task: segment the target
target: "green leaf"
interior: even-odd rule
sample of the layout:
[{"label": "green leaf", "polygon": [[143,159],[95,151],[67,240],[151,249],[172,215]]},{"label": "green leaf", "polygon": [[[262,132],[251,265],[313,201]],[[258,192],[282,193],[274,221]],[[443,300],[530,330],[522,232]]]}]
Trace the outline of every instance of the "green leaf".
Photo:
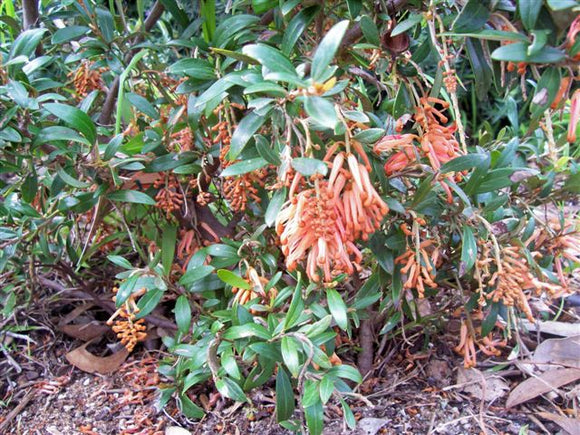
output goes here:
[{"label": "green leaf", "polygon": [[478,32],[457,33],[453,32],[449,32],[441,33],[441,36],[450,36],[464,38],[473,38],[486,40],[501,41],[514,41],[529,42],[528,38],[524,35],[520,33],[516,32],[511,32],[495,30],[482,30]]},{"label": "green leaf", "polygon": [[327,297],[328,306],[331,313],[337,324],[341,329],[346,330],[348,325],[347,312],[347,307],[339,293],[333,289],[327,289],[326,293]]},{"label": "green leaf", "polygon": [[366,144],[373,144],[379,140],[379,139],[385,135],[385,130],[381,128],[368,128],[370,129],[363,130],[357,133],[353,137],[353,139]]},{"label": "green leaf", "polygon": [[186,75],[198,80],[211,80],[215,78],[215,73],[211,64],[206,60],[191,58],[186,58],[180,60],[173,64],[168,69],[169,73],[180,75]]},{"label": "green leaf", "polygon": [[377,27],[374,21],[366,15],[363,15],[360,20],[360,26],[364,36],[367,41],[372,44],[378,47],[381,47],[380,35]]},{"label": "green leaf", "polygon": [[186,394],[180,394],[180,400],[177,402],[181,411],[186,417],[198,419],[202,418],[205,414],[202,408],[201,408],[193,402],[189,398]]},{"label": "green leaf", "polygon": [[264,216],[265,224],[270,227],[274,224],[280,210],[285,202],[287,193],[287,189],[283,188],[275,191],[269,203]]},{"label": "green leaf", "polygon": [[521,20],[526,30],[530,32],[535,29],[536,22],[539,16],[540,11],[543,3],[542,1],[524,0],[518,0],[518,9]]},{"label": "green leaf", "polygon": [[260,135],[255,135],[255,141],[257,150],[260,156],[266,160],[269,163],[273,165],[279,166],[281,163],[278,153],[273,150],[270,143],[264,136]]},{"label": "green leaf", "polygon": [[298,345],[293,337],[284,336],[281,341],[281,351],[283,360],[293,377],[297,378],[300,370],[300,367],[298,351],[299,346]]},{"label": "green leaf", "polygon": [[242,50],[244,54],[257,60],[262,65],[272,72],[282,72],[293,76],[297,76],[296,71],[289,59],[276,49],[270,46],[263,44],[254,44],[245,46]]},{"label": "green leaf", "polygon": [[68,26],[57,30],[52,37],[52,44],[63,44],[74,39],[77,39],[84,35],[86,35],[91,29],[85,26]]},{"label": "green leaf", "polygon": [[532,44],[528,45],[527,54],[529,56],[533,56],[540,52],[543,49],[547,42],[550,31],[548,30],[538,30],[532,32],[532,39],[533,37]]},{"label": "green leaf", "polygon": [[556,11],[563,10],[579,6],[579,3],[575,0],[547,0],[548,5],[551,10]]},{"label": "green leaf", "polygon": [[215,270],[213,266],[202,265],[189,270],[180,278],[179,283],[185,287],[190,287],[194,283],[204,278],[209,275]]},{"label": "green leaf", "polygon": [[159,118],[159,113],[154,107],[147,99],[140,95],[132,93],[129,93],[125,95],[128,101],[136,108],[142,113],[155,120]]},{"label": "green leaf", "polygon": [[307,425],[310,435],[321,435],[323,428],[323,419],[324,415],[322,403],[319,400],[315,405],[308,407],[304,408],[304,411],[306,418]]},{"label": "green leaf", "polygon": [[318,46],[312,60],[311,73],[311,77],[315,82],[320,80],[326,73],[326,69],[333,59],[340,45],[349,24],[348,20],[344,20],[334,25],[324,37]]},{"label": "green leaf", "polygon": [[148,195],[142,192],[137,191],[133,190],[119,190],[107,194],[107,198],[112,201],[133,203],[140,204],[151,205],[155,205],[156,201]]},{"label": "green leaf", "polygon": [[173,225],[167,225],[163,228],[162,239],[162,245],[161,249],[162,260],[162,264],[165,276],[169,276],[173,265],[176,245],[177,233],[177,226]]},{"label": "green leaf", "polygon": [[530,106],[533,119],[541,116],[554,100],[560,87],[561,81],[561,75],[560,68],[554,67],[547,67],[542,74],[536,88],[534,97]]},{"label": "green leaf", "polygon": [[304,31],[312,21],[319,9],[319,6],[314,6],[300,10],[292,19],[284,31],[281,45],[281,49],[284,54],[288,56],[291,54],[296,43]]},{"label": "green leaf", "polygon": [[302,313],[302,311],[304,308],[304,304],[302,298],[301,290],[302,286],[300,273],[299,272],[296,286],[293,295],[291,303],[286,315],[284,322],[284,326],[283,330],[285,331],[293,327],[296,323]]},{"label": "green leaf", "polygon": [[218,277],[225,283],[231,285],[232,287],[236,287],[242,289],[250,289],[251,285],[245,280],[234,273],[225,269],[221,269],[217,271]]},{"label": "green leaf", "polygon": [[320,388],[320,398],[323,404],[325,405],[328,401],[332,395],[334,391],[334,383],[330,376],[325,376],[321,379],[319,390]]},{"label": "green leaf", "polygon": [[293,168],[304,176],[309,177],[317,173],[325,176],[328,171],[328,167],[325,162],[317,159],[311,158],[303,158],[301,157],[292,159],[291,164]]},{"label": "green leaf", "polygon": [[235,160],[241,152],[248,142],[267,119],[267,116],[261,116],[252,111],[244,117],[239,123],[232,136],[230,150],[228,156],[229,160]]},{"label": "green leaf", "polygon": [[216,0],[200,0],[200,14],[203,21],[202,24],[202,31],[205,42],[210,42],[213,38],[215,33],[216,27]]},{"label": "green leaf", "polygon": [[549,46],[545,46],[537,53],[531,56],[528,55],[528,47],[529,45],[523,42],[517,42],[497,48],[491,55],[492,59],[500,61],[522,62],[529,63],[558,63],[565,59],[565,54],[562,50]]},{"label": "green leaf", "polygon": [[491,332],[495,326],[499,312],[500,304],[499,302],[491,303],[491,307],[488,314],[482,322],[481,327],[481,331],[482,337],[484,337],[491,333]]},{"label": "green leaf", "polygon": [[316,96],[304,97],[304,107],[308,115],[321,126],[334,130],[338,121],[337,115],[333,103],[321,97]]},{"label": "green leaf", "polygon": [[260,157],[245,160],[235,163],[227,167],[221,172],[220,176],[222,177],[235,176],[240,175],[257,170],[267,165],[269,163],[264,159]]},{"label": "green leaf", "polygon": [[37,177],[35,173],[30,173],[24,180],[22,184],[21,189],[22,200],[28,203],[32,202],[36,196],[38,192],[38,181]]},{"label": "green leaf", "polygon": [[319,386],[319,382],[309,379],[304,382],[303,395],[302,393],[301,403],[304,408],[310,407],[315,405],[320,402]]},{"label": "green leaf", "polygon": [[245,324],[231,327],[224,332],[223,338],[227,340],[238,340],[244,338],[252,337],[256,337],[260,338],[264,340],[269,340],[273,337],[264,326],[254,323],[247,323]]},{"label": "green leaf", "polygon": [[115,32],[113,18],[111,14],[108,10],[101,8],[96,8],[96,17],[100,33],[103,37],[104,41],[108,43],[112,42],[115,36]]},{"label": "green leaf", "polygon": [[489,157],[487,154],[481,153],[474,153],[461,156],[457,157],[451,160],[443,165],[440,170],[441,173],[458,172],[470,169],[476,167],[483,167],[487,161]]},{"label": "green leaf", "polygon": [[181,334],[186,334],[189,330],[191,322],[191,309],[187,297],[184,295],[182,295],[177,298],[175,306],[175,317],[178,329]]},{"label": "green leaf", "polygon": [[185,29],[189,24],[189,19],[187,13],[181,8],[176,0],[160,0],[160,2],[169,13],[174,17],[176,21],[181,27]]},{"label": "green leaf", "polygon": [[137,307],[139,308],[139,312],[136,314],[136,318],[139,319],[143,318],[150,314],[156,307],[161,299],[164,293],[162,290],[157,289],[153,289],[144,294],[142,297],[140,297],[137,303]]},{"label": "green leaf", "polygon": [[467,2],[454,22],[452,27],[454,32],[463,32],[463,33],[476,31],[482,28],[489,18],[491,12],[487,7],[485,2],[481,0],[469,0]]},{"label": "green leaf", "polygon": [[248,402],[248,400],[240,386],[236,382],[231,379],[225,377],[216,380],[215,385],[218,390],[222,396],[226,397],[238,402]]},{"label": "green leaf", "polygon": [[278,5],[278,0],[252,0],[252,7],[254,11],[256,14],[260,14],[264,13]]},{"label": "green leaf", "polygon": [[47,103],[43,106],[46,110],[72,127],[84,135],[88,139],[90,143],[94,143],[96,140],[96,128],[94,123],[88,115],[77,108],[59,103]]},{"label": "green leaf", "polygon": [[109,160],[114,157],[122,143],[124,138],[124,134],[118,134],[111,139],[107,145],[107,146],[103,155],[103,159],[106,160],[104,161]]},{"label": "green leaf", "polygon": [[62,168],[58,167],[57,168],[57,173],[61,180],[66,183],[66,184],[79,189],[86,188],[90,187],[92,185],[89,183],[83,182],[65,172]]},{"label": "green leaf", "polygon": [[110,261],[114,264],[125,269],[129,270],[134,269],[132,265],[129,261],[122,257],[117,255],[108,255],[107,258]]},{"label": "green leaf", "polygon": [[397,24],[397,25],[392,31],[390,36],[393,37],[403,33],[412,28],[417,24],[423,20],[423,15],[419,13],[411,13],[408,18],[404,20]]},{"label": "green leaf", "polygon": [[478,98],[482,99],[486,98],[487,95],[493,81],[493,71],[483,50],[482,43],[474,38],[466,38],[466,47],[472,69],[475,75],[475,89]]},{"label": "green leaf", "polygon": [[342,364],[342,365],[335,366],[329,370],[329,374],[337,376],[344,379],[348,379],[358,384],[362,382],[362,377],[358,370],[351,366]]},{"label": "green leaf", "polygon": [[20,56],[24,56],[29,59],[35,51],[38,45],[42,39],[45,32],[49,29],[43,28],[35,28],[26,30],[20,34],[12,44],[8,59],[13,60]]},{"label": "green leaf", "polygon": [[280,365],[278,365],[278,371],[276,377],[276,420],[278,423],[290,419],[295,409],[295,401],[294,394],[290,380],[284,368]]},{"label": "green leaf", "polygon": [[90,145],[89,141],[74,130],[67,127],[61,126],[50,126],[42,129],[34,140],[34,144],[36,145],[48,142],[49,143],[55,141],[71,141],[80,143]]},{"label": "green leaf", "polygon": [[459,276],[462,276],[469,272],[474,265],[477,257],[477,243],[472,230],[470,226],[466,224],[463,227],[462,241],[461,262],[459,268]]},{"label": "green leaf", "polygon": [[345,400],[340,397],[339,398],[343,411],[343,418],[347,425],[353,431],[356,425],[356,421],[351,409],[345,401]]}]

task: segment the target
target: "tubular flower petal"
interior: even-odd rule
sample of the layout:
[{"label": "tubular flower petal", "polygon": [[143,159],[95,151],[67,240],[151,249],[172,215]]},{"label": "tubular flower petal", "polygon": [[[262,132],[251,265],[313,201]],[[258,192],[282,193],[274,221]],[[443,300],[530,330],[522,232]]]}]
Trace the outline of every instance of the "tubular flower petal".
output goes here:
[{"label": "tubular flower petal", "polygon": [[570,120],[568,130],[567,139],[569,143],[574,143],[577,139],[576,131],[580,120],[580,89],[577,89],[572,96],[571,100],[570,115]]}]

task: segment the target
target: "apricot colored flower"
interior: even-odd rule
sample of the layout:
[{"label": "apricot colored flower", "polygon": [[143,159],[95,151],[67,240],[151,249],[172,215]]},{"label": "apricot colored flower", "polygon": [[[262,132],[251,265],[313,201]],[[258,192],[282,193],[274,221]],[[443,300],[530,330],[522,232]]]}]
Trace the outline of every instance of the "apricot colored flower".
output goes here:
[{"label": "apricot colored flower", "polygon": [[580,121],[580,89],[577,89],[574,93],[571,98],[570,114],[570,118],[567,137],[568,142],[572,143],[576,142],[577,138],[576,132],[578,125]]}]

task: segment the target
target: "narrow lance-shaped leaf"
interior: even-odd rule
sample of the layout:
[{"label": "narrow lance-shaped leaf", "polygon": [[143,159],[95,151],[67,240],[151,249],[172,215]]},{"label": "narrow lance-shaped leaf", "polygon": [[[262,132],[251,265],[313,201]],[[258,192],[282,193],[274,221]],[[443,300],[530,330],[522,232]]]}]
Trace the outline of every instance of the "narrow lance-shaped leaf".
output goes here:
[{"label": "narrow lance-shaped leaf", "polygon": [[324,37],[317,48],[312,61],[311,75],[314,81],[320,80],[324,75],[328,66],[334,58],[339,47],[350,22],[346,20],[335,24]]}]

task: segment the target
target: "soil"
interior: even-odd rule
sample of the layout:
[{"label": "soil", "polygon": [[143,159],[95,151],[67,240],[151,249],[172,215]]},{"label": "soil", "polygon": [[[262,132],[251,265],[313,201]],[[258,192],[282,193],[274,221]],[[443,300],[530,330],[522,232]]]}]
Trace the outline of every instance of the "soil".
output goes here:
[{"label": "soil", "polygon": [[[163,409],[157,408],[158,388],[165,381],[156,373],[157,361],[164,356],[158,351],[148,351],[141,347],[136,349],[116,372],[108,375],[86,373],[70,365],[64,355],[82,343],[64,335],[49,323],[40,322],[28,331],[28,339],[0,363],[0,434],[166,434],[179,435],[176,428],[181,427],[194,434],[290,434],[274,421],[274,385],[267,385],[250,395],[251,404],[242,406],[227,399],[207,400],[213,393],[207,390],[197,403],[206,407],[207,415],[200,421],[189,421],[178,412],[173,402]],[[504,434],[565,433],[554,423],[536,416],[541,411],[564,414],[578,405],[578,387],[573,384],[562,387],[558,394],[545,395],[510,409],[505,406],[508,393],[524,379],[514,364],[501,365],[506,355],[496,361],[482,359],[477,367],[483,373],[501,366],[503,388],[492,392],[492,400],[481,401],[481,390],[472,387],[479,381],[464,381],[463,359],[452,351],[456,337],[449,334],[440,335],[437,341],[424,344],[417,334],[412,347],[408,344],[410,337],[390,342],[376,362],[373,374],[355,391],[361,395],[349,401],[357,422],[357,428],[353,431],[344,426],[340,405],[330,400],[325,413],[325,434]],[[110,352],[103,343],[96,351]],[[493,383],[487,382],[487,393],[494,389]],[[532,336],[527,339],[532,343],[536,338]]]}]

